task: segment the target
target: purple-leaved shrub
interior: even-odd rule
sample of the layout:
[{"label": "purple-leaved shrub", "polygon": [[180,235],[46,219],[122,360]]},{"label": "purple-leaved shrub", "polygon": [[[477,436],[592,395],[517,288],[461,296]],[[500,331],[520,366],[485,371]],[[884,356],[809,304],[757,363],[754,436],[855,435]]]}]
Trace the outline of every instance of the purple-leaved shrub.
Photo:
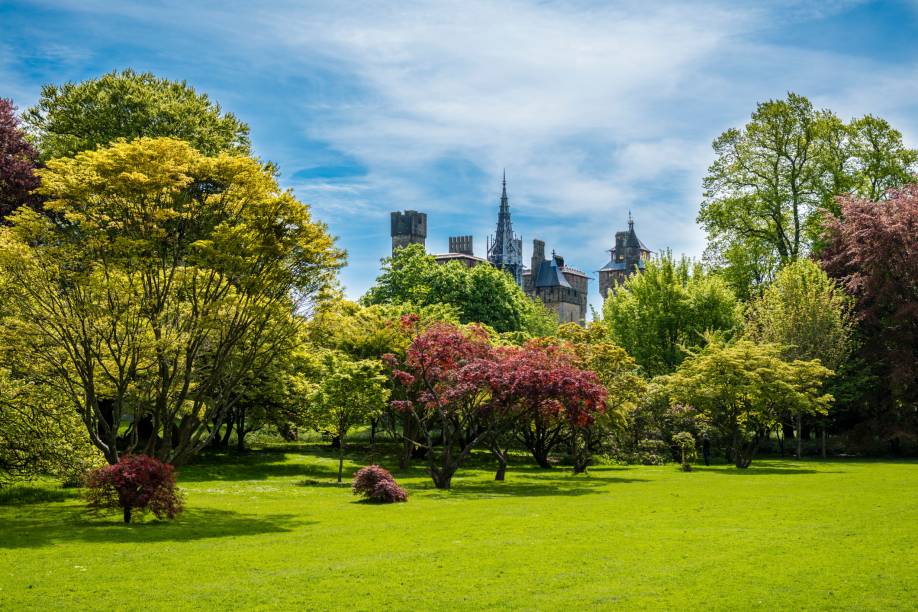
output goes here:
[{"label": "purple-leaved shrub", "polygon": [[384,503],[401,502],[407,501],[407,492],[397,484],[391,472],[375,464],[363,468],[356,472],[352,485],[352,490],[355,495],[361,495],[370,500]]}]

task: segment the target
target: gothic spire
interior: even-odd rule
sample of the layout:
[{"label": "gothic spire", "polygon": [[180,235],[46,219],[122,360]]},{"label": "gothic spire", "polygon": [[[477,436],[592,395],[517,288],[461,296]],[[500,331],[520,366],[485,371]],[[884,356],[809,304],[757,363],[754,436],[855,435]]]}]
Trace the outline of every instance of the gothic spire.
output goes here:
[{"label": "gothic spire", "polygon": [[492,240],[489,240],[488,251],[488,259],[495,267],[510,272],[518,284],[522,287],[522,240],[513,233],[506,182],[506,173],[504,169],[502,180],[502,190],[496,232]]}]

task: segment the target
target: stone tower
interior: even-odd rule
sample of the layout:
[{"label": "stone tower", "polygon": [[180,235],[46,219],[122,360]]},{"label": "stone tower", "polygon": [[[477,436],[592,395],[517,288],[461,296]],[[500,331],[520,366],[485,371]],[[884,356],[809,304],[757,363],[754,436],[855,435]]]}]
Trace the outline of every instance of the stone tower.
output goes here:
[{"label": "stone tower", "polygon": [[540,299],[547,307],[556,313],[559,322],[585,324],[587,305],[587,290],[589,277],[579,270],[566,266],[563,257],[553,252],[550,259],[545,259],[545,243],[537,238],[533,243],[533,251],[530,269],[524,273],[524,292],[531,297]]},{"label": "stone tower", "polygon": [[629,211],[628,220],[628,231],[620,231],[615,234],[615,245],[609,252],[612,259],[598,272],[599,278],[599,287],[601,295],[606,298],[610,289],[614,290],[614,286],[624,282],[626,278],[638,271],[644,270],[646,260],[650,258],[651,252],[635,234],[633,220]]},{"label": "stone tower", "polygon": [[511,275],[519,286],[523,287],[522,239],[513,233],[506,186],[506,173],[504,172],[500,205],[497,226],[495,235],[488,240],[487,251],[487,258],[490,263],[499,269],[506,271]]},{"label": "stone tower", "polygon": [[391,228],[392,250],[393,254],[397,248],[402,248],[410,244],[418,244],[425,245],[427,232],[427,214],[412,210],[408,210],[403,212],[391,212]]}]

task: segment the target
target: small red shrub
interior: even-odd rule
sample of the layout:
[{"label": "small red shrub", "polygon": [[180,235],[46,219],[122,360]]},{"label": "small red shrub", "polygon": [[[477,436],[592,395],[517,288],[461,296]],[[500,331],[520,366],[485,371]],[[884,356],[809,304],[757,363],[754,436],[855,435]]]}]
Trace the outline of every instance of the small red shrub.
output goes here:
[{"label": "small red shrub", "polygon": [[142,512],[151,511],[158,518],[173,518],[183,510],[183,500],[175,482],[174,466],[145,455],[126,455],[121,457],[117,464],[105,466],[92,471],[87,477],[85,483],[87,490],[85,497],[91,511],[97,513],[122,509],[125,523],[130,522],[133,510]]},{"label": "small red shrub", "polygon": [[362,495],[370,500],[387,503],[407,501],[407,492],[397,484],[391,473],[387,470],[377,465],[370,465],[359,470],[355,475],[352,485],[352,490],[355,495]]}]

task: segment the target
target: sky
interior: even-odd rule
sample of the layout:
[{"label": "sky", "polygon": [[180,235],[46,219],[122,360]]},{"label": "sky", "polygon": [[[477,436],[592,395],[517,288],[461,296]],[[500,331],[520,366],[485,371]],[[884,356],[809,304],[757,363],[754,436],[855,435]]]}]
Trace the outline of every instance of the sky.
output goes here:
[{"label": "sky", "polygon": [[[883,116],[902,132],[909,147],[918,143],[918,2],[792,1],[595,2],[579,1],[331,2],[141,1],[20,2],[0,0],[0,97],[11,97],[21,110],[37,102],[42,84],[78,81],[128,67],[187,82],[250,125],[255,154],[280,166],[282,184],[307,203],[349,254],[340,278],[348,297],[357,298],[374,282],[381,258],[390,253],[389,213],[410,208],[428,213],[428,251],[446,252],[448,235],[473,234],[477,256],[484,256],[485,238],[495,230],[502,172],[506,170],[514,228],[524,239],[524,261],[529,262],[532,238],[542,239],[571,265],[592,274],[606,263],[615,232],[625,228],[630,210],[639,236],[650,248],[701,258],[706,237],[695,221],[703,195],[702,180],[713,157],[710,143],[727,128],[743,126],[759,102],[797,92],[846,119],[867,114]],[[598,282],[590,282],[590,303],[599,308]]]}]

